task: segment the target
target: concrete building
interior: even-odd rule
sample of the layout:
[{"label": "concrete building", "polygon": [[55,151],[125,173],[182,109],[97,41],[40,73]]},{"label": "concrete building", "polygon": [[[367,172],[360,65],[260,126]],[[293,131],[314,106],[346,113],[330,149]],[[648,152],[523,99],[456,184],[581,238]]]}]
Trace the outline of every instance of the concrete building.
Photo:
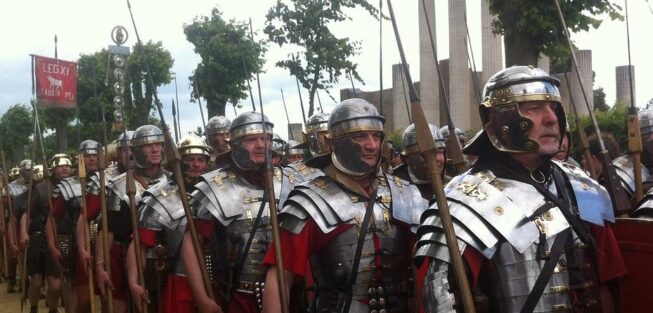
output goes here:
[{"label": "concrete building", "polygon": [[[435,7],[434,0],[424,0],[424,6],[426,9],[424,11],[421,0],[418,4],[419,26],[420,76],[420,84],[419,93],[423,109],[428,122],[437,124],[440,119],[439,105],[440,91],[439,77],[437,72],[435,55],[432,48],[431,41],[432,36],[434,46],[437,41],[435,25]],[[427,20],[424,13],[428,14],[428,26],[430,26],[430,35],[427,25]]]},{"label": "concrete building", "polygon": [[631,79],[630,75],[632,75],[632,96],[635,97],[636,96],[635,91],[635,70],[634,66],[623,65],[625,66],[618,66],[615,68],[616,96],[616,102],[631,106],[631,99],[636,99],[631,97]]}]

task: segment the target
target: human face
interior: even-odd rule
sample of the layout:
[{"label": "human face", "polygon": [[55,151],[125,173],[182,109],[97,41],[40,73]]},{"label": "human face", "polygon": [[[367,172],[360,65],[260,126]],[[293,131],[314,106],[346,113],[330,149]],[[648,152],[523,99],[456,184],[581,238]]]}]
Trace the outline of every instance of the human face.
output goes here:
[{"label": "human face", "polygon": [[303,157],[301,154],[295,154],[293,155],[288,155],[286,158],[288,164],[294,163],[298,161],[301,161]]},{"label": "human face", "polygon": [[567,160],[568,156],[569,144],[568,136],[564,136],[562,142],[560,146],[559,152],[554,155],[554,158],[558,160],[563,161]]},{"label": "human face", "polygon": [[95,154],[84,154],[83,157],[84,161],[85,169],[89,171],[96,171],[97,169],[97,155]]},{"label": "human face", "polygon": [[267,134],[257,134],[255,135],[250,135],[243,137],[242,142],[243,147],[247,150],[251,161],[258,165],[264,164],[265,160],[266,151],[270,149],[271,145],[271,135]]},{"label": "human face", "polygon": [[186,174],[191,177],[196,177],[201,175],[206,172],[208,162],[208,158],[204,155],[198,154],[191,154],[183,156],[182,161],[186,166],[187,170],[186,169]]},{"label": "human face", "polygon": [[229,150],[228,140],[229,138],[228,133],[217,133],[208,136],[209,143],[217,154],[225,152]]},{"label": "human face", "polygon": [[560,148],[560,129],[556,112],[560,104],[556,102],[548,101],[527,101],[519,104],[519,110],[522,115],[532,120],[533,125],[528,134],[528,136],[539,142],[539,148],[537,152],[540,156],[552,156],[558,152]]},{"label": "human face", "polygon": [[67,165],[62,165],[55,167],[54,170],[53,170],[56,177],[56,178],[61,179],[69,177],[71,173],[71,166]]},{"label": "human face", "polygon": [[373,168],[377,165],[380,157],[381,149],[382,136],[382,132],[376,131],[359,131],[351,134],[350,137],[353,142],[361,146],[360,159],[368,165]]},{"label": "human face", "polygon": [[146,161],[148,164],[153,166],[160,165],[162,160],[162,156],[163,144],[161,143],[152,143],[141,146],[142,152],[146,157]]}]

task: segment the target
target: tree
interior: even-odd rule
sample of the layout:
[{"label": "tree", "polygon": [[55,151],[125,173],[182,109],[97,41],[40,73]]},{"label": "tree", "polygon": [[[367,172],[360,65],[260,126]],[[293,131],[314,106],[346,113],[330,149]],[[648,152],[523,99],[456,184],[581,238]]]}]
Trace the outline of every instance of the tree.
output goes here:
[{"label": "tree", "polygon": [[[596,111],[595,116],[600,130],[611,132],[619,144],[621,151],[626,151],[628,141],[627,124],[627,106],[620,106],[616,105],[605,111]],[[571,154],[579,161],[582,154],[582,150],[577,133],[577,125],[573,122],[574,118],[571,114],[566,118],[568,119],[573,136],[572,141],[572,150]],[[581,117],[581,124],[587,136],[595,132],[590,116],[585,117]]]},{"label": "tree", "polygon": [[31,109],[23,104],[17,104],[10,107],[0,119],[0,138],[4,152],[7,158],[7,162],[6,167],[10,168],[12,164],[18,163],[21,159],[31,158],[31,145],[32,141],[29,137],[33,135],[33,128],[34,124]]},{"label": "tree", "polygon": [[263,57],[265,50],[264,43],[250,40],[248,36],[249,29],[247,24],[231,20],[227,22],[222,18],[222,14],[218,8],[214,8],[209,16],[196,17],[191,24],[184,24],[184,32],[188,41],[194,45],[194,50],[202,59],[190,78],[192,89],[192,98],[205,97],[209,118],[216,115],[225,115],[225,107],[227,102],[237,103],[241,99],[246,98],[247,82],[253,74],[261,71],[265,61]]},{"label": "tree", "polygon": [[603,87],[599,87],[599,88],[593,90],[593,98],[594,110],[603,111],[607,111],[611,108],[607,105],[606,100],[606,95]]},{"label": "tree", "polygon": [[[126,73],[126,84],[124,93],[126,104],[127,125],[132,129],[150,122],[150,114],[155,105],[153,96],[157,87],[167,84],[171,82],[172,77],[170,72],[174,62],[169,51],[165,50],[160,41],[155,43],[149,41],[144,45],[136,44],[133,49],[127,60]],[[149,82],[148,65],[153,82]]]},{"label": "tree", "polygon": [[[87,55],[81,55],[78,61],[78,77],[77,94],[79,114],[79,127],[75,124],[75,136],[73,136],[75,143],[75,148],[78,144],[77,137],[80,140],[92,139],[100,142],[105,142],[103,135],[103,127],[109,138],[106,140],[110,142],[113,138],[111,135],[111,125],[114,119],[113,114],[115,108],[113,104],[113,99],[116,94],[112,87],[113,83],[113,75],[107,72],[107,62],[109,55],[106,49]],[[110,78],[105,83],[106,77]]]},{"label": "tree", "polygon": [[[493,23],[494,32],[504,35],[506,66],[517,65],[536,65],[541,52],[553,58],[570,54],[565,37],[559,21],[557,10],[553,1],[491,0],[481,0],[490,2],[490,11],[497,16]],[[612,19],[622,19],[620,13],[621,7],[607,0],[561,0],[560,4],[567,26],[571,32],[586,31],[591,27],[597,29],[602,21],[594,16],[606,14]]]},{"label": "tree", "polygon": [[276,4],[268,12],[266,16],[267,20],[264,33],[268,35],[269,40],[281,46],[289,44],[293,45],[301,51],[296,55],[291,53],[287,59],[276,62],[276,66],[287,69],[309,92],[309,104],[308,115],[313,115],[315,94],[318,89],[326,90],[338,82],[343,72],[351,74],[357,81],[364,83],[356,70],[357,64],[350,61],[352,57],[359,54],[359,42],[351,41],[347,38],[338,38],[329,30],[329,25],[351,19],[342,10],[346,8],[354,8],[360,6],[375,17],[378,10],[365,0],[291,0],[292,8],[278,0]]}]

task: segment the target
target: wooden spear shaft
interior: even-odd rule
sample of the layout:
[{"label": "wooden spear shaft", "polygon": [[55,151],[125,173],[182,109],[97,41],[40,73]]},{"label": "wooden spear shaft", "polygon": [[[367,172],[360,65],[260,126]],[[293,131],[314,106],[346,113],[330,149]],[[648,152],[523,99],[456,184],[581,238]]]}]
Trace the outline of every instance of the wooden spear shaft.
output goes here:
[{"label": "wooden spear shaft", "polygon": [[[111,261],[108,230],[108,212],[106,204],[106,186],[105,182],[106,176],[105,170],[106,166],[106,148],[102,146],[102,150],[98,157],[98,168],[100,188],[101,210],[102,217],[101,221],[102,225],[102,234],[101,232],[102,239],[103,267],[110,280],[111,278]],[[106,291],[107,295],[107,312],[113,312],[113,293],[111,289],[107,287]]]},{"label": "wooden spear shaft", "polygon": [[[88,222],[88,213],[86,199],[86,176],[85,161],[82,153],[78,158],[78,175],[80,180],[81,190],[81,203],[84,226],[84,237],[86,249],[90,253],[91,249],[92,249],[91,245],[90,230]],[[89,294],[89,297],[91,312],[95,312],[94,289],[93,267],[89,265],[89,269],[87,274]]]},{"label": "wooden spear shaft", "polygon": [[[437,155],[437,150],[434,139],[431,134],[426,118],[414,88],[404,53],[393,10],[391,0],[387,0],[388,7],[400,55],[405,76],[408,81],[411,101],[411,107],[416,133],[417,144],[422,155],[428,165],[431,185],[433,189],[437,203],[438,211],[451,257],[451,263],[461,295],[464,312],[469,313],[475,313],[474,303],[461,254],[445,194],[441,175],[443,169],[438,166],[436,161]],[[449,137],[456,136],[454,131]]]}]

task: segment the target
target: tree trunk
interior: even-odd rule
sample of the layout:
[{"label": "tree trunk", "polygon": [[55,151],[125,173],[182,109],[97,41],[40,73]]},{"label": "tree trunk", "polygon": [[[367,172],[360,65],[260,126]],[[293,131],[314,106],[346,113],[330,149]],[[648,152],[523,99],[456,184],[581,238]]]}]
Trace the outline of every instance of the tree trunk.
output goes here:
[{"label": "tree trunk", "polygon": [[61,125],[56,125],[55,130],[56,134],[55,139],[56,137],[56,149],[57,153],[66,153],[67,147],[67,126],[68,125],[65,124]]},{"label": "tree trunk", "polygon": [[506,31],[504,38],[506,62],[506,68],[515,65],[528,65],[537,66],[539,56],[539,52],[534,48],[535,44],[532,37],[528,34],[521,32]]},{"label": "tree trunk", "polygon": [[220,101],[209,98],[206,99],[206,103],[207,115],[208,113],[207,119],[209,119],[214,116],[220,115],[221,116],[225,116],[226,102],[220,102]]}]

